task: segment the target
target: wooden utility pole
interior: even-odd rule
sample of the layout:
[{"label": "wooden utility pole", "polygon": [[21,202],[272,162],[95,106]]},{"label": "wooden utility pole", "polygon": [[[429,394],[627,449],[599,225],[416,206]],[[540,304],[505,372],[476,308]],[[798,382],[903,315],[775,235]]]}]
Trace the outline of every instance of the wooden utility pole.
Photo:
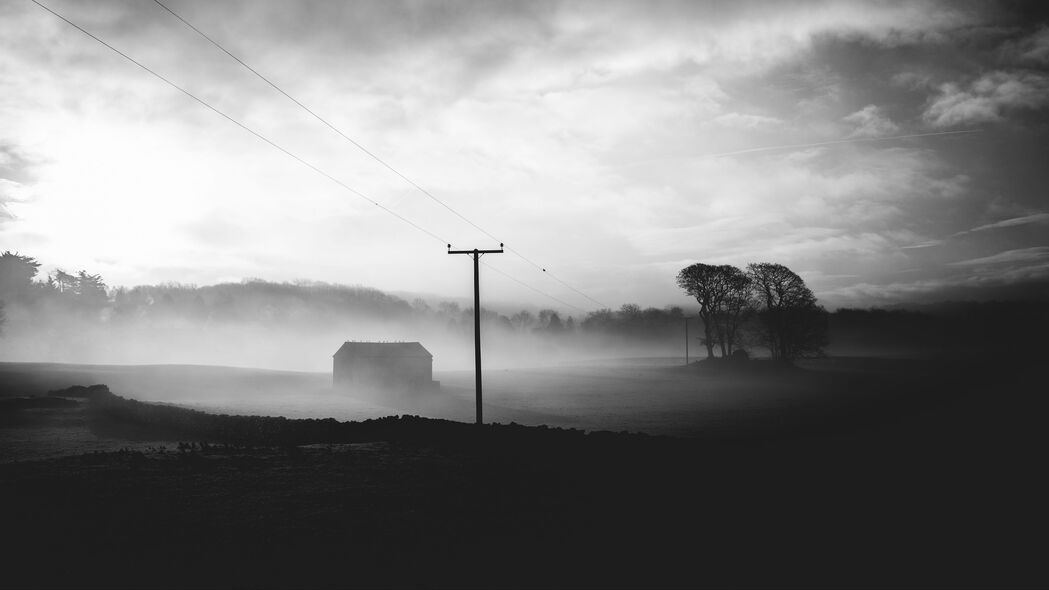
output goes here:
[{"label": "wooden utility pole", "polygon": [[685,365],[687,366],[689,362],[689,346],[688,323],[688,319],[687,315],[684,319],[685,345]]},{"label": "wooden utility pole", "polygon": [[479,272],[479,259],[484,254],[495,254],[504,252],[502,242],[499,250],[451,250],[451,244],[448,245],[448,254],[465,254],[473,256],[474,284],[474,325],[475,347],[475,381],[476,403],[476,423],[479,425],[483,423],[482,398],[481,353],[480,324]]},{"label": "wooden utility pole", "polygon": [[684,319],[685,345],[685,365],[687,366],[689,363],[689,319],[696,319],[685,316]]}]

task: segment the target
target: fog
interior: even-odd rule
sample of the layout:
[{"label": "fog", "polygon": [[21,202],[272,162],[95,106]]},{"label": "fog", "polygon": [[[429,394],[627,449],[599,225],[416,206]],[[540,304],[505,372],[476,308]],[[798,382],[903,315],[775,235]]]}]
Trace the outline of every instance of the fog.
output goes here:
[{"label": "fog", "polygon": [[[122,318],[106,312],[90,317],[58,309],[30,311],[16,306],[7,306],[8,324],[0,341],[0,357],[6,360],[90,364],[184,364],[230,366],[295,371],[331,371],[332,354],[346,341],[394,342],[417,341],[434,355],[434,370],[445,371],[473,368],[474,349],[471,309],[457,311],[455,318],[411,313],[402,318],[379,318],[350,312],[326,318],[235,319],[191,318],[169,315]],[[489,318],[482,323],[484,366],[492,368],[517,368],[626,357],[653,357],[683,354],[681,335],[636,341],[610,334],[576,333],[549,334],[527,328],[516,329]]]},{"label": "fog", "polygon": [[[825,402],[827,390],[807,375],[769,378],[762,375],[697,373],[694,366],[685,368],[680,359],[652,358],[611,360],[573,365],[526,368],[484,369],[484,419],[491,422],[597,430],[625,431],[680,436],[723,434],[756,427],[770,415],[785,409],[814,408]],[[105,383],[117,395],[142,401],[168,403],[214,413],[355,420],[407,414],[469,422],[474,420],[474,371],[435,371],[441,389],[411,394],[366,387],[335,388],[329,372],[298,372],[196,365],[89,365],[26,363],[0,363],[0,375],[7,381],[24,383],[27,392],[54,390],[80,384]]]},{"label": "fog", "polygon": [[[37,283],[8,295],[0,349],[0,359],[12,363],[54,363],[40,370],[56,377],[40,385],[47,390],[78,384],[105,383],[117,394],[139,400],[172,403],[214,412],[355,420],[406,413],[468,421],[473,419],[474,373],[473,310],[448,301],[407,300],[367,288],[311,283],[292,284],[245,281],[205,287],[165,285],[112,289],[91,299],[88,290],[62,291]],[[618,312],[605,310],[579,319],[551,310],[502,314],[482,308],[483,361],[486,380],[486,418],[499,421],[587,428],[638,429],[627,420],[595,420],[578,405],[591,403],[610,383],[606,376],[586,383],[576,371],[598,375],[630,358],[630,365],[680,365],[683,361],[683,312],[676,308],[661,310],[625,306]],[[442,383],[439,391],[420,397],[374,388],[335,389],[332,385],[333,355],[345,341],[418,342],[433,355],[434,379]],[[628,403],[618,413],[630,417],[632,410]]]},{"label": "fog", "polygon": [[[169,403],[216,413],[358,420],[405,413],[470,422],[474,419],[474,387],[472,310],[447,306],[442,310],[385,298],[399,313],[342,309],[324,318],[302,301],[292,304],[270,297],[262,306],[264,317],[233,319],[181,312],[175,304],[152,303],[133,313],[120,313],[114,304],[90,315],[56,305],[38,307],[8,306],[7,330],[0,344],[3,360],[57,365],[28,365],[28,370],[48,375],[37,390],[55,389],[78,384],[105,383],[115,394],[143,401]],[[485,421],[558,427],[684,435],[732,424],[725,416],[743,405],[774,405],[800,393],[789,388],[774,392],[735,377],[712,377],[699,382],[683,371],[683,326],[675,320],[661,331],[641,329],[626,334],[593,325],[551,331],[548,325],[516,325],[500,314],[485,313],[482,326]],[[412,396],[372,387],[333,388],[332,354],[347,341],[418,341],[433,354],[434,377],[441,389]],[[692,361],[700,358],[699,342],[693,342]],[[306,294],[320,287],[296,288]],[[271,285],[254,284],[248,292]]]},{"label": "fog", "polygon": [[[76,277],[62,273],[37,282],[31,259],[7,254],[2,286],[4,305],[0,356],[21,378],[38,384],[32,394],[67,386],[106,383],[116,394],[144,401],[172,403],[212,412],[353,420],[408,413],[471,422],[474,417],[474,311],[455,302],[397,297],[370,288],[314,283],[276,283],[254,280],[205,286],[171,284],[107,289],[99,277],[82,272]],[[704,370],[700,365],[684,366],[686,311],[676,307],[642,309],[629,303],[616,310],[597,310],[578,317],[551,309],[499,313],[482,307],[485,420],[489,421],[686,436],[767,428],[788,413],[799,419],[829,404],[862,405],[861,398],[885,394],[864,381],[873,372],[869,362],[850,365],[845,370],[861,378],[834,382],[844,364],[798,361],[794,372]],[[974,341],[1005,342],[1027,347],[1033,335],[1015,328],[1046,320],[1039,303],[953,305],[920,311],[843,310],[827,315],[831,345],[818,354],[927,357],[964,355]],[[438,389],[405,394],[379,387],[333,387],[333,355],[345,341],[420,343],[433,357],[433,379],[441,383]],[[740,336],[740,349],[755,357],[765,356],[760,330],[748,323]],[[700,323],[693,320],[690,334],[691,362],[707,356]]]}]

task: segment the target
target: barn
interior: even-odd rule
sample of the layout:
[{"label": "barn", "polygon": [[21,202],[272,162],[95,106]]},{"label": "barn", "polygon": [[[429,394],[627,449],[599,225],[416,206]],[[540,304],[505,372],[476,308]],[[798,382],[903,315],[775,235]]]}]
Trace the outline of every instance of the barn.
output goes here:
[{"label": "barn", "polygon": [[381,388],[385,390],[410,391],[422,391],[435,388],[438,384],[432,380],[432,354],[418,342],[345,342],[333,356],[333,385],[337,388],[349,389],[360,388]]}]

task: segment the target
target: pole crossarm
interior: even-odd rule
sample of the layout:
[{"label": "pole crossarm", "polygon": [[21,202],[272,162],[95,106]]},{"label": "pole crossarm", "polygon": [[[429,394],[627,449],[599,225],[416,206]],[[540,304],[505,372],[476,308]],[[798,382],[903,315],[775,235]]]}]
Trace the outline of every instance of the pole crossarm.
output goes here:
[{"label": "pole crossarm", "polygon": [[474,324],[475,346],[475,381],[476,403],[476,421],[478,425],[483,424],[482,395],[480,317],[479,267],[479,260],[482,254],[494,254],[503,253],[503,244],[500,244],[500,250],[482,250],[478,249],[466,250],[451,250],[451,244],[448,244],[448,254],[464,254],[472,256],[473,260],[474,280]]}]

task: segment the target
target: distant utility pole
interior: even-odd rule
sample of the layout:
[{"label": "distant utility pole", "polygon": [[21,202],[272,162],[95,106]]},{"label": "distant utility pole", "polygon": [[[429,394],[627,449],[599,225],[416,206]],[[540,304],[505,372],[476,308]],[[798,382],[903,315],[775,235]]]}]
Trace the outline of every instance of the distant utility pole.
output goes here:
[{"label": "distant utility pole", "polygon": [[685,315],[684,320],[685,342],[685,365],[687,366],[689,363],[689,340],[688,323],[691,318],[686,317]]},{"label": "distant utility pole", "polygon": [[473,256],[474,280],[474,325],[475,347],[475,380],[476,402],[476,423],[479,425],[483,423],[482,402],[481,350],[480,327],[479,271],[479,259],[484,254],[495,254],[504,252],[502,242],[499,250],[450,250],[452,244],[448,244],[448,254],[465,254]]},{"label": "distant utility pole", "polygon": [[689,360],[689,344],[688,323],[688,319],[687,315],[684,319],[685,348],[685,364],[687,367]]}]

